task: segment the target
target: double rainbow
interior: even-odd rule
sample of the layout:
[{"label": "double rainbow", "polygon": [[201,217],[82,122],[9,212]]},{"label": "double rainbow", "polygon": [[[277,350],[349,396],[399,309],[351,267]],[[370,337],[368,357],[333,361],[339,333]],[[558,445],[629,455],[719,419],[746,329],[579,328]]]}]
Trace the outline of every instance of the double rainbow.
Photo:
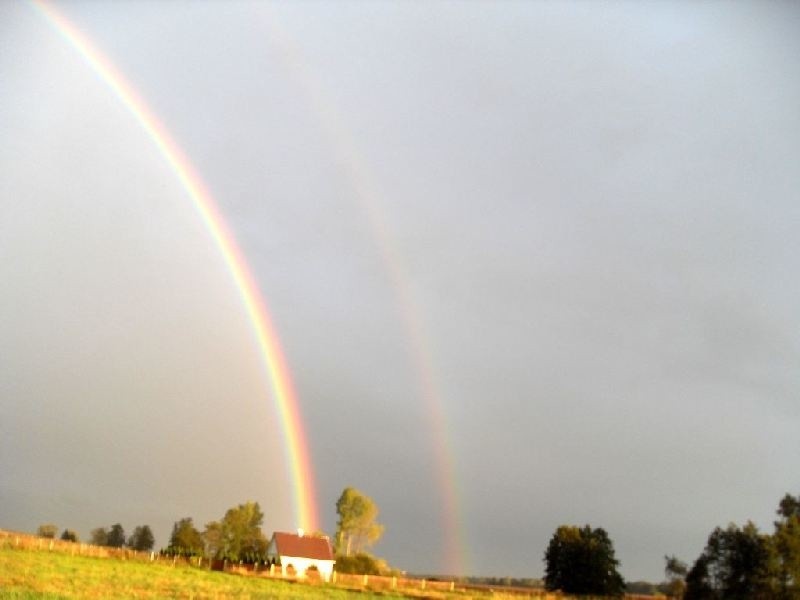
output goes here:
[{"label": "double rainbow", "polygon": [[291,380],[288,368],[266,305],[244,257],[217,207],[212,195],[167,130],[114,65],[57,9],[43,0],[32,0],[33,4],[51,25],[83,58],[137,120],[174,172],[188,194],[220,252],[238,290],[253,328],[281,423],[285,442],[287,467],[293,487],[293,502],[295,525],[308,530],[317,530],[319,523],[311,464],[297,399]]}]

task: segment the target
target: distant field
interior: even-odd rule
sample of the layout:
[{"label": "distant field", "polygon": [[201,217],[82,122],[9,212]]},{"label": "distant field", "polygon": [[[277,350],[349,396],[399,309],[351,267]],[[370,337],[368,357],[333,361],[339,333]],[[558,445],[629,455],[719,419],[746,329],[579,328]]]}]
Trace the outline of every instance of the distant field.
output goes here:
[{"label": "distant field", "polygon": [[216,599],[317,598],[379,598],[376,594],[352,592],[331,587],[324,587],[235,575],[187,567],[177,567],[116,559],[76,556],[44,550],[19,550],[0,547],[0,598],[40,599],[83,598],[155,598]]}]

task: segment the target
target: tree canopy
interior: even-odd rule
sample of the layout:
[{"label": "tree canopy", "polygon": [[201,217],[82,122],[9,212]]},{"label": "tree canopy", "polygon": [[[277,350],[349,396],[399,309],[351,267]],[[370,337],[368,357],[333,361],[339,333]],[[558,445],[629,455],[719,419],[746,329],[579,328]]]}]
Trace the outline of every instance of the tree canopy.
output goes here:
[{"label": "tree canopy", "polygon": [[794,497],[788,494],[780,501],[777,513],[779,518],[774,524],[775,529],[773,535],[761,534],[753,523],[749,522],[742,527],[732,524],[724,529],[717,527],[709,535],[705,548],[686,575],[685,600],[727,600],[762,599],[800,600],[800,496]]},{"label": "tree canopy", "polygon": [[336,545],[337,553],[349,556],[353,553],[359,553],[379,540],[384,531],[384,526],[376,522],[379,509],[372,499],[353,487],[346,487],[342,493],[336,504],[337,514],[339,518],[337,522]]},{"label": "tree canopy", "polygon": [[772,548],[774,553],[777,587],[781,598],[800,598],[800,494],[795,498],[786,493],[779,505],[778,514],[780,518],[775,523]]},{"label": "tree canopy", "polygon": [[685,598],[689,600],[738,599],[744,600],[750,598],[771,598],[770,565],[770,544],[767,536],[760,534],[753,522],[749,522],[741,528],[732,523],[725,529],[717,527],[710,534],[705,548],[688,573],[686,580],[687,586]]},{"label": "tree canopy", "polygon": [[205,555],[211,557],[217,557],[221,556],[223,552],[222,535],[222,526],[220,521],[213,521],[206,523],[204,531],[201,534],[203,541]]},{"label": "tree canopy", "polygon": [[126,542],[125,532],[121,524],[117,523],[111,526],[111,528],[107,535],[106,545],[110,547],[120,548],[124,546]]},{"label": "tree canopy", "polygon": [[202,554],[204,550],[204,542],[201,533],[195,528],[192,517],[185,517],[174,523],[170,539],[169,546],[171,553],[188,556],[192,556]]},{"label": "tree canopy", "polygon": [[131,548],[137,551],[150,551],[154,548],[155,541],[153,533],[148,525],[144,525],[142,526],[137,526],[128,540],[127,545]]},{"label": "tree canopy", "polygon": [[603,528],[593,529],[587,525],[583,527],[571,526],[560,526],[553,535],[546,551],[544,560],[546,564],[545,587],[549,590],[559,590],[569,594],[585,594],[619,596],[625,593],[625,583],[622,577],[616,570],[619,563],[614,554],[613,544]]},{"label": "tree canopy", "polygon": [[230,560],[242,560],[253,557],[262,556],[266,553],[267,541],[261,529],[264,516],[258,502],[246,502],[228,510],[220,523],[220,536],[218,553]]},{"label": "tree canopy", "polygon": [[667,579],[663,587],[670,597],[681,598],[685,591],[685,579],[688,572],[688,565],[684,562],[678,559],[675,555],[670,556],[665,556],[665,574]]},{"label": "tree canopy", "polygon": [[61,540],[65,541],[78,542],[79,540],[78,534],[74,530],[70,529],[64,529],[60,538]]},{"label": "tree canopy", "polygon": [[108,530],[104,527],[99,527],[94,529],[90,533],[90,543],[94,545],[101,546],[107,545],[108,539]]}]

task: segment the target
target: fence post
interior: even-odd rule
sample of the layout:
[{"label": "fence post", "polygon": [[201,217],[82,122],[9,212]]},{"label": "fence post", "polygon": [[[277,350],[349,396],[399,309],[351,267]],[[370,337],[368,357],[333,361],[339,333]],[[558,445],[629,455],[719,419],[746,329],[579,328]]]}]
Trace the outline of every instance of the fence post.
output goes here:
[{"label": "fence post", "polygon": [[421,584],[421,589],[426,589],[426,580],[424,579],[422,579]]},{"label": "fence post", "polygon": [[337,572],[335,571],[333,571],[331,577],[332,583],[335,584],[337,580]]},{"label": "fence post", "polygon": [[365,586],[367,586],[368,582],[368,575],[366,574],[363,575],[363,580],[362,584]]},{"label": "fence post", "polygon": [[396,589],[397,585],[397,580],[396,576],[393,576],[392,579],[392,589]]}]

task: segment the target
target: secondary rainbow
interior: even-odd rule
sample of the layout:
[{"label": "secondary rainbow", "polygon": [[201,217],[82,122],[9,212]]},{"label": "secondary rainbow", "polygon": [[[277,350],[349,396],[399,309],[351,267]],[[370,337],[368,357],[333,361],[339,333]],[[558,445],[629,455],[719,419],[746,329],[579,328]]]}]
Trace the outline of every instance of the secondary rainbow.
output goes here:
[{"label": "secondary rainbow", "polygon": [[254,332],[280,419],[285,443],[287,467],[292,483],[295,526],[309,530],[318,530],[319,523],[312,468],[296,395],[278,337],[263,298],[244,257],[223,218],[210,192],[185,155],[174,141],[166,128],[120,72],[67,17],[50,4],[41,0],[31,2],[61,36],[74,48],[109,87],[140,124],[174,172],[187,192],[221,254],[239,292]]},{"label": "secondary rainbow", "polygon": [[355,203],[366,217],[395,295],[395,301],[406,336],[418,393],[428,415],[427,424],[432,442],[433,463],[442,504],[440,508],[444,562],[444,568],[453,575],[465,574],[470,566],[467,554],[466,535],[456,472],[455,454],[447,427],[444,398],[437,381],[428,330],[408,283],[410,279],[406,264],[390,231],[385,217],[377,200],[383,196],[363,153],[359,151],[350,129],[345,123],[334,102],[300,51],[270,12],[268,5],[262,4],[258,7],[267,16],[262,22],[269,32],[267,39],[274,43],[281,53],[286,67],[304,90],[315,114],[332,144],[334,154],[352,189]]}]

